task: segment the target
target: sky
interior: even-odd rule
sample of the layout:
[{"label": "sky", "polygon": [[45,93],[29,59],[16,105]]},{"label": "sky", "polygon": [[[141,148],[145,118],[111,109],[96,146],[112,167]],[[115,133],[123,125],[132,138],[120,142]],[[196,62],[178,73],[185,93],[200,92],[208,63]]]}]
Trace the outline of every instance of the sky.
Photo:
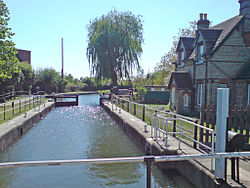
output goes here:
[{"label": "sky", "polygon": [[238,0],[4,0],[10,12],[10,18],[9,25],[12,29],[12,32],[16,33],[13,39],[18,49],[31,50],[31,62],[33,69],[46,68],[53,68],[60,73],[61,69],[61,38],[64,38],[64,73],[71,74],[76,78],[91,76],[90,75],[89,65],[86,57],[87,39],[87,26],[91,20],[106,14],[113,9],[120,11],[131,11],[133,14],[142,16],[144,36],[143,53],[139,60],[142,67],[145,73],[152,72],[155,66],[160,60],[163,55],[170,50],[173,42],[173,36],[177,35],[180,28],[187,28],[190,21],[199,20],[199,13],[207,13],[210,21],[215,25],[230,18],[239,14],[239,5]]}]

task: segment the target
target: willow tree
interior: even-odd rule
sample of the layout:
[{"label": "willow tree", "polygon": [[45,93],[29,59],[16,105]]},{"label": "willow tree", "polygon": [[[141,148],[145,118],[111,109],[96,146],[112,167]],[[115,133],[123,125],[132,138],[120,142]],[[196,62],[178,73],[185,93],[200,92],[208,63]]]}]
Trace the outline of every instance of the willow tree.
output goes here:
[{"label": "willow tree", "polygon": [[143,33],[143,29],[142,25],[141,16],[136,16],[130,12],[119,12],[115,10],[111,10],[108,14],[103,16],[99,18],[95,18],[87,27],[88,31],[88,40],[87,55],[90,67],[91,74],[95,76],[99,80],[106,78],[112,78],[112,84],[116,86],[118,77],[119,79],[129,78],[131,75],[133,70],[140,68],[139,62],[139,58],[142,53]]}]

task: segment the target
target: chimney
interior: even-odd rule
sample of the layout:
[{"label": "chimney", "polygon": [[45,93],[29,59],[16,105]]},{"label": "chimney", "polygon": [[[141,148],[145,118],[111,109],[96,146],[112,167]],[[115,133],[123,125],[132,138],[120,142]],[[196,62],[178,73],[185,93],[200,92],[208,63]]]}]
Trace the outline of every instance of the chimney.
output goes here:
[{"label": "chimney", "polygon": [[238,1],[240,5],[239,15],[244,15],[245,17],[249,19],[250,17],[250,0],[240,0]]},{"label": "chimney", "polygon": [[198,29],[203,28],[209,28],[210,21],[208,20],[207,19],[207,14],[200,13],[200,20],[198,20],[197,25],[197,27]]}]

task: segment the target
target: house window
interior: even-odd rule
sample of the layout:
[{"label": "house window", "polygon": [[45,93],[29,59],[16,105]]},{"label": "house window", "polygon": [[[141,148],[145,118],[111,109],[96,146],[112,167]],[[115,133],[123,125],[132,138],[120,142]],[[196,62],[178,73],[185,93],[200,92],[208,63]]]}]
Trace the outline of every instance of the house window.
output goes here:
[{"label": "house window", "polygon": [[202,43],[201,45],[198,46],[197,59],[198,62],[201,63],[203,62],[202,56],[204,51],[204,47]]},{"label": "house window", "polygon": [[151,88],[151,91],[155,91],[155,88]]},{"label": "house window", "polygon": [[248,84],[248,103],[246,104],[250,105],[250,84]]},{"label": "house window", "polygon": [[182,49],[181,54],[180,61],[183,61],[184,59],[184,51]]},{"label": "house window", "polygon": [[163,88],[161,88],[161,91],[165,91],[165,89]]},{"label": "house window", "polygon": [[202,102],[202,95],[203,85],[202,84],[198,84],[197,91],[197,105],[200,106],[201,106]]},{"label": "house window", "polygon": [[184,65],[184,61],[183,63],[184,57],[184,50],[182,49],[180,53],[180,58],[179,67],[183,67]]},{"label": "house window", "polygon": [[175,87],[173,87],[172,90],[171,98],[172,102],[172,104],[175,104]]},{"label": "house window", "polygon": [[187,107],[188,107],[188,94],[184,94],[184,106]]}]

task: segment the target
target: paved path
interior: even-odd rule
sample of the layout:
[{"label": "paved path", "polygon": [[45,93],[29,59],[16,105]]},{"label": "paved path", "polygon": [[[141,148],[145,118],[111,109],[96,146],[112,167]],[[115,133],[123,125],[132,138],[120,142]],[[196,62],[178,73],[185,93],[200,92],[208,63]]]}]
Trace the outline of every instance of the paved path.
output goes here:
[{"label": "paved path", "polygon": [[[240,184],[231,179],[231,160],[226,160],[228,161],[227,172],[227,183],[233,187],[248,187],[250,188],[250,159],[246,159],[241,158],[240,161]],[[145,133],[144,131],[143,133],[144,128],[145,122],[144,122],[131,114],[119,108],[116,111],[115,104],[113,107],[113,111],[116,115],[120,116],[121,119],[125,119],[127,121],[131,121],[131,125],[137,125],[134,128],[138,130],[150,142],[157,142],[151,138],[151,128],[152,127],[148,126],[149,132]],[[178,150],[178,144],[179,144],[178,139],[173,137],[169,135],[168,138],[168,150],[177,150],[181,154],[185,155],[198,154],[204,154],[205,152],[201,150],[197,149],[195,149],[188,143],[182,141],[181,144],[180,150]],[[213,173],[214,171],[211,170],[211,159],[200,159],[198,160],[194,160],[194,164],[195,162],[199,167],[201,170],[206,171],[214,176]],[[162,141],[158,139],[158,140],[157,144],[162,148],[166,149],[165,147],[165,143]],[[107,103],[108,108],[112,109],[112,105],[109,103]]]}]

